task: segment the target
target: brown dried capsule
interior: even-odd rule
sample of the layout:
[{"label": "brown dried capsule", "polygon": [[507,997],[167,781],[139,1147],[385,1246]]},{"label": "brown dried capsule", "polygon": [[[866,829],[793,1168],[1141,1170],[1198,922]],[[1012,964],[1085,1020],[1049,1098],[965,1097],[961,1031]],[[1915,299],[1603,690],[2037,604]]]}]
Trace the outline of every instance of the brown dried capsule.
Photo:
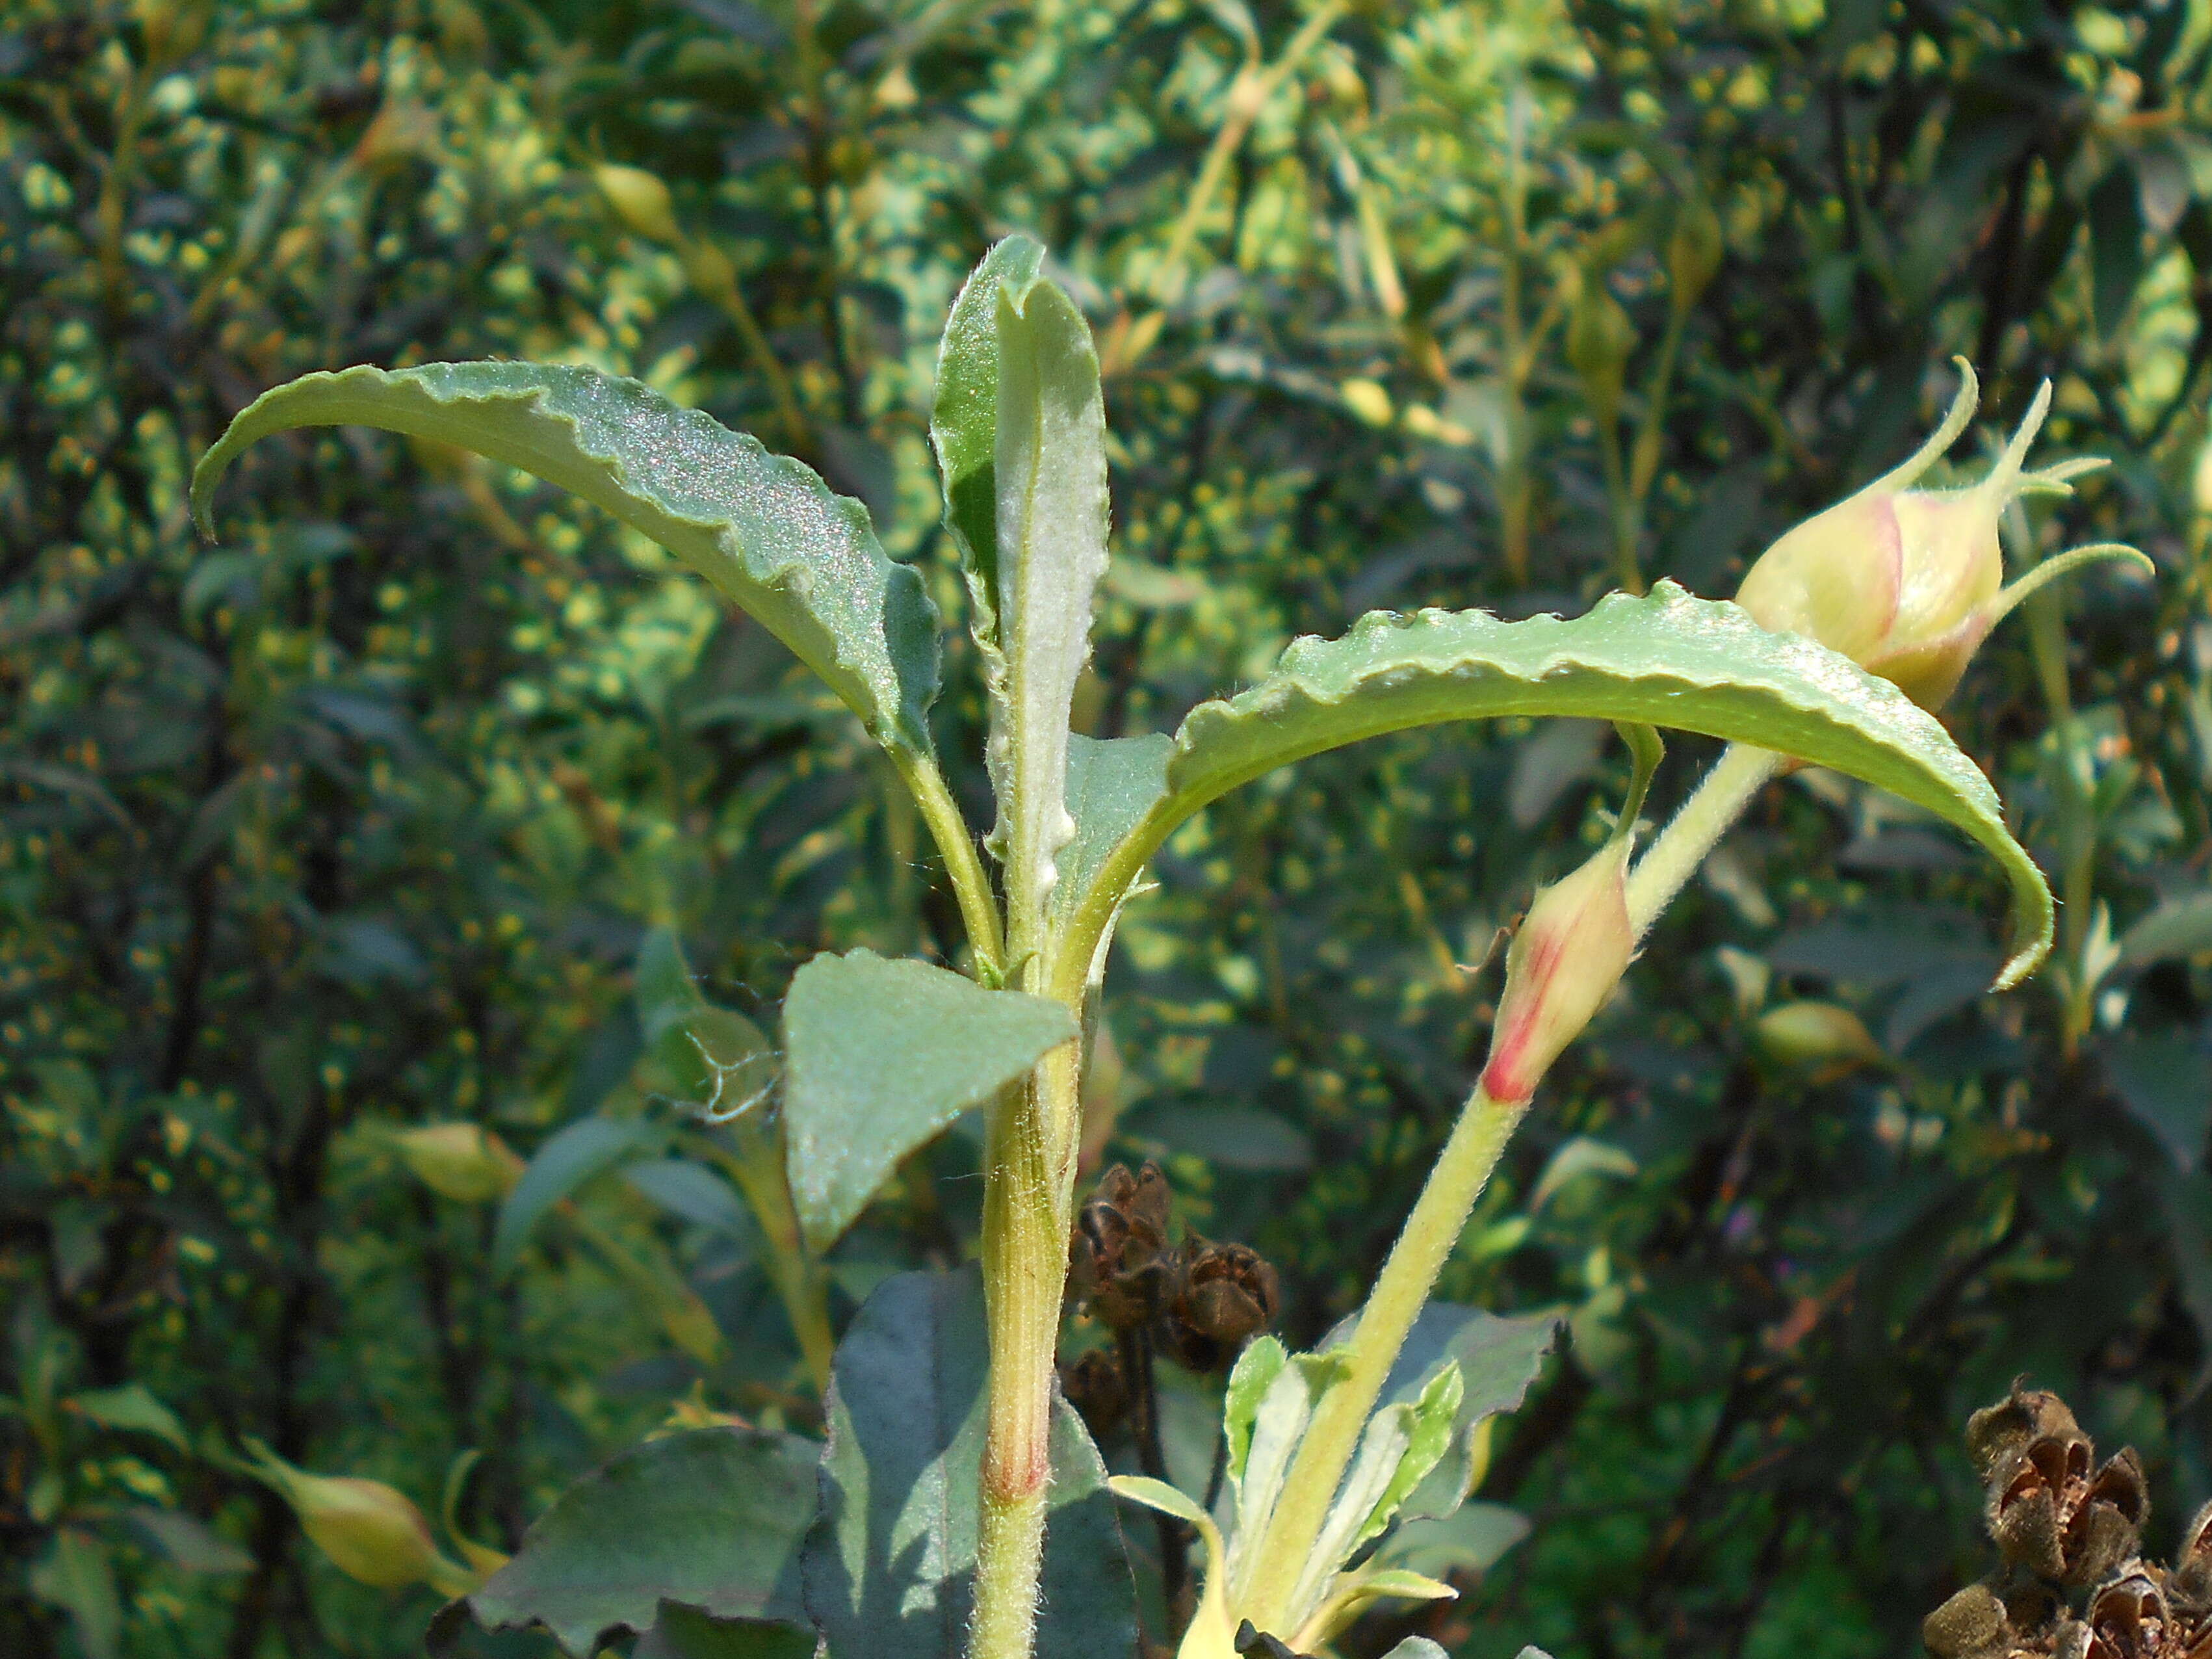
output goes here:
[{"label": "brown dried capsule", "polygon": [[2212,1634],[2212,1503],[2208,1503],[2188,1524],[2168,1582],[2168,1593],[2178,1611],[2185,1612],[2203,1626],[2205,1634]]},{"label": "brown dried capsule", "polygon": [[1212,1243],[1194,1237],[1186,1243],[1176,1276],[1174,1297],[1162,1325],[1164,1343],[1181,1363],[1194,1370],[1210,1371],[1229,1364],[1248,1342],[1270,1325],[1279,1306],[1279,1280],[1273,1267],[1249,1247],[1237,1243]]},{"label": "brown dried capsule", "polygon": [[2185,1651],[2183,1632],[2178,1629],[2160,1581],[2162,1576],[2155,1568],[2138,1568],[2100,1590],[2091,1602],[2087,1622],[2090,1631],[2089,1659],[2181,1659]]},{"label": "brown dried capsule", "polygon": [[2135,1553],[2148,1503],[2140,1462],[2131,1449],[2123,1451],[2091,1474],[2092,1444],[2077,1430],[2069,1434],[2045,1435],[2019,1449],[2000,1464],[1990,1484],[1988,1521],[1990,1534],[2008,1560],[2054,1583],[2081,1587],[2106,1577]]},{"label": "brown dried capsule", "polygon": [[1123,1421],[1130,1402],[1127,1380],[1114,1353],[1094,1349],[1060,1368],[1061,1388],[1064,1396],[1081,1418],[1095,1439],[1103,1439]]},{"label": "brown dried capsule", "polygon": [[1079,1215],[1071,1243],[1072,1292],[1096,1318],[1115,1331],[1134,1328],[1150,1321],[1166,1301],[1171,1264],[1164,1259],[1170,1192],[1157,1164],[1148,1162],[1136,1176],[1117,1164],[1108,1170]]},{"label": "brown dried capsule", "polygon": [[1974,1583],[1957,1591],[1923,1621],[1922,1634],[1927,1650],[1938,1659],[1983,1659],[2011,1652],[2014,1634],[2003,1604],[1986,1583]]},{"label": "brown dried capsule", "polygon": [[1998,1466],[2032,1441],[2047,1436],[2079,1436],[2078,1424],[2063,1400],[2051,1391],[2023,1389],[2017,1380],[2006,1400],[1972,1413],[1966,1431],[1967,1451],[1983,1480],[1991,1480]]}]

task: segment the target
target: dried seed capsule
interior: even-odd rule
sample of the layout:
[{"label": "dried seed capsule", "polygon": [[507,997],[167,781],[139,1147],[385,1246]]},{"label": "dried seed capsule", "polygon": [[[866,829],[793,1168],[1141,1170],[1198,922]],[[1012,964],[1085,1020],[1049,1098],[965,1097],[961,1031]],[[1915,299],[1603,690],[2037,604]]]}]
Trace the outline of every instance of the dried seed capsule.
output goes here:
[{"label": "dried seed capsule", "polygon": [[2212,1503],[2208,1503],[2192,1519],[2184,1534],[2184,1540],[2176,1556],[2168,1587],[2170,1595],[2179,1607],[2184,1607],[2204,1626],[2203,1634],[2212,1635]]},{"label": "dried seed capsule", "polygon": [[2003,1604],[1988,1585],[1976,1583],[1956,1592],[1923,1620],[1922,1632],[1924,1646],[1939,1659],[1993,1659],[2011,1650],[2013,1633]]},{"label": "dried seed capsule", "polygon": [[2154,1570],[2139,1569],[2100,1590],[2091,1602],[2087,1622],[2092,1636],[2087,1650],[2092,1659],[2182,1659],[2184,1646]]},{"label": "dried seed capsule", "polygon": [[1190,1370],[1206,1372],[1223,1367],[1272,1322],[1279,1304],[1279,1280],[1273,1267],[1249,1247],[1237,1243],[1212,1243],[1194,1238],[1186,1246],[1162,1334],[1170,1351]]},{"label": "dried seed capsule", "polygon": [[2079,1434],[2078,1425],[2069,1409],[2057,1395],[2046,1390],[2024,1389],[2016,1380],[2010,1395],[1998,1404],[1977,1411],[1970,1418],[1966,1432],[1966,1448],[1979,1476],[1985,1481],[1992,1478],[1999,1464],[2034,1439],[2043,1436]]},{"label": "dried seed capsule", "polygon": [[1092,1350],[1060,1370],[1063,1395],[1083,1419],[1095,1440],[1103,1438],[1120,1425],[1130,1404],[1127,1381],[1114,1354],[1105,1350]]},{"label": "dried seed capsule", "polygon": [[1164,1261],[1170,1192],[1157,1165],[1148,1162],[1136,1176],[1117,1164],[1105,1171],[1092,1197],[1079,1212],[1071,1243],[1072,1292],[1096,1318],[1116,1331],[1133,1328],[1150,1321],[1164,1303],[1170,1266]]}]

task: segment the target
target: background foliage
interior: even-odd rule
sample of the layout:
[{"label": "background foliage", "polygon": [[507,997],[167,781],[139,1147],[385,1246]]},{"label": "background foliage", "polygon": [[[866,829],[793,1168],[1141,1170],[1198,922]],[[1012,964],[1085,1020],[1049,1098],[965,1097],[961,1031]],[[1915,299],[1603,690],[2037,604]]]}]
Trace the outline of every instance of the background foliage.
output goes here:
[{"label": "background foliage", "polygon": [[[2160,562],[2157,590],[2100,576],[1983,652],[1950,722],[2006,793],[2066,899],[2060,967],[1997,999],[1989,872],[1893,803],[1811,775],[1778,786],[1655,939],[1620,1002],[1562,1068],[1449,1270],[1444,1293],[1502,1310],[1570,1310],[1572,1345],[1497,1443],[1481,1495],[1527,1511],[1534,1534],[1428,1630],[1462,1653],[1853,1655],[1910,1650],[1918,1618],[1979,1565],[1958,1425],[2018,1371],[2064,1391],[2097,1436],[2142,1450],[2167,1534],[2212,1489],[2212,634],[2204,366],[2212,354],[2212,14],[2197,0],[2112,9],[2016,0],[1123,4],[15,0],[0,15],[0,1085],[3,1646],[27,1656],[402,1654],[433,1609],[341,1578],[231,1458],[249,1435],[305,1466],[390,1480],[434,1513],[450,1461],[479,1447],[463,1524],[508,1546],[565,1481],[690,1402],[809,1426],[813,1395],[742,1206],[665,1158],[598,1178],[495,1272],[492,1208],[439,1199],[396,1156],[394,1129],[473,1119],[526,1154],[582,1114],[632,1119],[678,1084],[644,1059],[631,969],[645,928],[675,923],[712,997],[766,1016],[816,949],[937,954],[958,928],[878,755],[761,633],[588,509],[482,463],[350,430],[264,445],[228,490],[222,548],[194,540],[182,479],[231,411],[304,369],[508,355],[629,372],[815,463],[958,610],[924,432],[937,329],[960,275],[1001,234],[1043,236],[1107,354],[1118,563],[1079,716],[1100,736],[1169,728],[1194,701],[1373,606],[1579,610],[1632,564],[1719,595],[1769,538],[1911,447],[1969,354],[2002,422],[2055,380],[2050,449],[2117,460],[2011,550],[2125,538]],[[1310,1341],[1358,1301],[1465,1091],[1495,981],[1468,972],[1529,890],[1596,838],[1622,763],[1592,730],[1499,726],[1393,738],[1224,802],[1174,842],[1122,930],[1096,1130],[1107,1153],[1162,1158],[1189,1225],[1258,1246],[1283,1273],[1285,1335]],[[973,1249],[975,1142],[956,1129],[832,1256],[837,1317],[887,1273]],[[1759,1042],[1761,1012],[1810,994],[1855,1008],[1881,1054],[1807,1066]],[[681,237],[624,222],[593,180],[612,161],[670,182]],[[972,664],[955,657],[939,739],[972,756],[981,719]],[[589,1239],[613,1240],[671,1293],[641,1298]]]}]

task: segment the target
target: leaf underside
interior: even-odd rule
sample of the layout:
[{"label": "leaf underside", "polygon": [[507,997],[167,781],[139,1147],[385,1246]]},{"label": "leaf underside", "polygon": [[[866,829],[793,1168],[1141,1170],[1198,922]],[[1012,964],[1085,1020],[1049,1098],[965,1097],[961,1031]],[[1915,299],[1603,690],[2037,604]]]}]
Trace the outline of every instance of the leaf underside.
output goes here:
[{"label": "leaf underside", "polygon": [[1447,721],[1508,715],[1571,716],[1632,721],[1701,733],[1780,752],[1854,776],[1929,810],[1978,841],[1999,863],[2010,882],[2013,953],[1996,984],[2002,989],[2032,972],[2051,947],[2054,904],[2040,871],[2006,828],[1996,793],[1937,720],[1895,689],[1841,656],[1797,636],[1768,633],[1731,602],[1701,600],[1667,580],[1643,597],[1610,594],[1583,617],[1506,622],[1483,611],[1370,614],[1337,640],[1298,639],[1261,683],[1231,698],[1200,704],[1176,732],[1155,800],[1097,865],[1085,905],[1103,911],[1177,825],[1228,790],[1299,758],[1384,732]]},{"label": "leaf underside", "polygon": [[641,383],[581,366],[462,362],[388,372],[369,366],[309,374],[266,392],[237,416],[194,471],[193,514],[208,534],[214,487],[234,459],[257,440],[303,426],[362,424],[454,445],[526,471],[593,502],[665,548],[763,624],[830,684],[882,744],[919,757],[932,752],[926,714],[938,688],[938,618],[918,574],[884,555],[861,504],[834,494],[803,463],[769,453],[752,435],[730,432],[702,411],[683,410]]},{"label": "leaf underside", "polygon": [[[975,1560],[981,1462],[986,1424],[984,1296],[980,1272],[972,1267],[952,1274],[908,1273],[887,1280],[868,1298],[837,1352],[822,1474],[822,1513],[804,1547],[803,1579],[805,1607],[827,1642],[829,1659],[956,1659],[965,1651]],[[1131,1652],[1135,1642],[1133,1589],[1103,1463],[1073,1410],[1055,1396],[1050,1450],[1053,1470],[1035,1652],[1040,1659],[1090,1659]]]},{"label": "leaf underside", "polygon": [[489,1631],[541,1625],[571,1655],[582,1659],[615,1630],[652,1630],[665,1601],[696,1609],[715,1619],[800,1623],[798,1552],[816,1508],[818,1445],[795,1436],[715,1426],[673,1433],[633,1448],[570,1486],[532,1528],[517,1555],[466,1600],[479,1622]]}]

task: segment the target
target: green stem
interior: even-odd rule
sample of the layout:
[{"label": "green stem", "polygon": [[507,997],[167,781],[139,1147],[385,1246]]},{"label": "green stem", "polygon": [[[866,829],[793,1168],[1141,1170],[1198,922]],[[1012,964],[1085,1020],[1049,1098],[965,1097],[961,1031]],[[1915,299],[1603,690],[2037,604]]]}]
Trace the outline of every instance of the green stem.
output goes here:
[{"label": "green stem", "polygon": [[1645,507],[1656,477],[1662,447],[1665,416],[1673,375],[1688,314],[1680,304],[1672,306],[1647,392],[1629,469],[1627,499],[1632,549],[1640,544]]},{"label": "green stem", "polygon": [[1715,845],[1786,760],[1783,754],[1732,743],[1688,799],[1636,864],[1628,878],[1626,897],[1631,924],[1640,938],[1682,888]]},{"label": "green stem", "polygon": [[1072,1043],[1047,1056],[1024,1084],[1007,1091],[994,1108],[987,1135],[982,1251],[990,1348],[975,1608],[968,1659],[1028,1659],[1032,1649],[1050,1474],[1049,1445],[1056,1343],[1065,1284],[1079,1100],[1079,1057]]},{"label": "green stem", "polygon": [[738,1187],[751,1209],[769,1251],[768,1275],[786,1311],[810,1377],[821,1395],[828,1392],[836,1341],[828,1307],[828,1282],[822,1266],[805,1244],[786,1176],[781,1133],[750,1127],[742,1121],[732,1127],[738,1146],[734,1149],[713,1135],[701,1134],[687,1142],[718,1163]]},{"label": "green stem", "polygon": [[1239,1601],[1238,1612],[1265,1630],[1287,1629],[1295,1610],[1288,1606],[1365,1424],[1396,1358],[1529,1101],[1493,1102],[1478,1085],[1431,1174],[1368,1300],[1352,1338],[1347,1368],[1316,1407],[1258,1552],[1255,1578]]},{"label": "green stem", "polygon": [[1613,520],[1617,574],[1623,589],[1638,595],[1645,591],[1638,559],[1637,535],[1615,416],[1610,410],[1595,410],[1604,481]]},{"label": "green stem", "polygon": [[920,809],[943,858],[960,908],[980,975],[986,982],[1002,982],[1005,969],[1002,926],[989,878],[983,867],[975,842],[939,770],[930,759],[893,750],[889,751]]}]

